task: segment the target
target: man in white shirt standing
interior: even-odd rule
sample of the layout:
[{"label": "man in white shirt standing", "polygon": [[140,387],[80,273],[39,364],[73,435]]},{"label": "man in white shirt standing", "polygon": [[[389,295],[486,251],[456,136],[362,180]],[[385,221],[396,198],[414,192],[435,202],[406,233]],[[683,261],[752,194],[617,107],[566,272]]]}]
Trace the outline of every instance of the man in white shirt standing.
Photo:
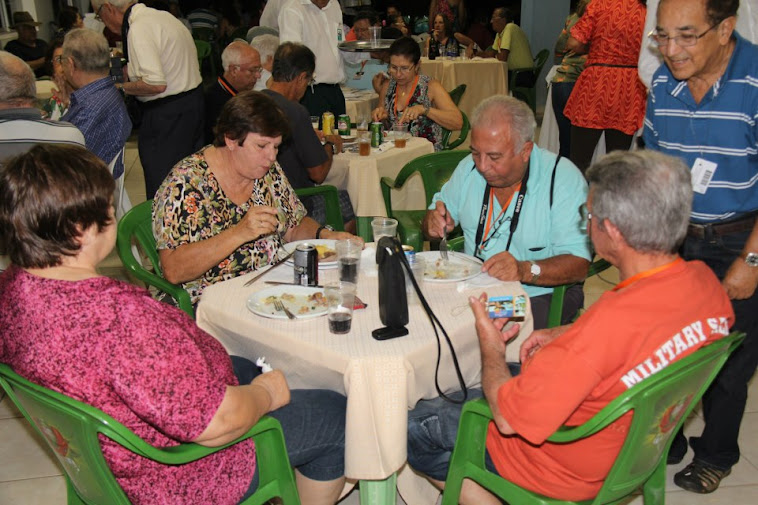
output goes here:
[{"label": "man in white shirt standing", "polygon": [[139,130],[138,147],[140,160],[144,170],[147,199],[152,199],[161,183],[174,164],[202,147],[204,138],[204,102],[196,47],[191,35],[183,24],[169,12],[155,10],[133,0],[91,0],[93,9],[111,31],[122,34],[124,58],[128,61],[128,77],[123,84],[116,85],[126,94],[135,96],[141,102],[142,120]]},{"label": "man in white shirt standing", "polygon": [[280,29],[280,42],[299,42],[309,47],[316,55],[316,69],[312,85],[308,87],[301,101],[311,115],[320,115],[327,111],[334,113],[335,117],[346,112],[345,101],[340,85],[345,79],[344,67],[338,44],[345,40],[341,8],[337,0],[288,0],[280,10],[278,21]]}]

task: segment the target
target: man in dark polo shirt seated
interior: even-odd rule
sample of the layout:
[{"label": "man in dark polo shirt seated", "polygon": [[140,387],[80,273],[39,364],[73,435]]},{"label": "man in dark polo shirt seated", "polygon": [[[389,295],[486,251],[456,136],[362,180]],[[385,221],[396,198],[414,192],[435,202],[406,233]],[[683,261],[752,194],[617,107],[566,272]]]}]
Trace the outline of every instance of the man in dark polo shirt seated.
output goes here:
[{"label": "man in dark polo shirt seated", "polygon": [[[323,183],[332,166],[333,156],[342,150],[342,141],[339,135],[320,136],[313,128],[308,110],[299,103],[311,81],[315,70],[315,55],[307,46],[297,43],[287,42],[280,45],[275,54],[272,70],[272,79],[268,89],[261,92],[270,95],[287,116],[292,133],[281,144],[277,158],[293,188],[311,187]],[[347,191],[340,191],[340,207],[346,231],[354,234],[356,230],[355,217]],[[321,195],[302,199],[308,211],[308,215],[323,225],[325,221],[325,202]]]},{"label": "man in dark polo shirt seated", "polygon": [[18,33],[18,39],[8,42],[5,47],[5,50],[17,56],[27,63],[34,71],[37,78],[45,75],[45,55],[47,51],[48,44],[43,40],[37,38],[37,27],[42,25],[40,22],[35,22],[30,13],[25,11],[13,12],[13,27]]}]

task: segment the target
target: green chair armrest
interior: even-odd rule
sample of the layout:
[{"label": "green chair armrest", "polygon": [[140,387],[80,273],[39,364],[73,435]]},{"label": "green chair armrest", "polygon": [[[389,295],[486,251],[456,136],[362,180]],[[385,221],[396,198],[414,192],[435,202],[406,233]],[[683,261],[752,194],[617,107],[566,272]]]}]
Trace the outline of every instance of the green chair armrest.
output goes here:
[{"label": "green chair armrest", "polygon": [[389,217],[393,217],[392,211],[391,198],[391,191],[395,186],[396,183],[394,179],[385,176],[380,179],[380,186],[386,210],[387,216]]}]

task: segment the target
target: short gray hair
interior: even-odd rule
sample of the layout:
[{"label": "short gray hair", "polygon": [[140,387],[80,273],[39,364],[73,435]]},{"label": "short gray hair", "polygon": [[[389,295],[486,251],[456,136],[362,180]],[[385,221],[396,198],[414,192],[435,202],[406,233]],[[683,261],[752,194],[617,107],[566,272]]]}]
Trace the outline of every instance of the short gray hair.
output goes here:
[{"label": "short gray hair", "polygon": [[472,128],[484,128],[505,123],[510,127],[514,153],[518,153],[527,142],[534,140],[536,121],[532,110],[523,102],[515,98],[504,95],[494,95],[480,102],[473,111],[470,123]]},{"label": "short gray hair", "polygon": [[586,173],[591,193],[593,219],[607,219],[617,227],[631,248],[641,252],[675,253],[686,235],[693,198],[690,170],[681,159],[648,150],[628,152],[619,151],[606,155],[590,167]]},{"label": "short gray hair", "polygon": [[11,105],[26,105],[36,99],[36,83],[34,73],[27,63],[11,53],[4,51],[0,51],[0,103]]},{"label": "short gray hair", "polygon": [[223,50],[221,57],[223,69],[226,73],[231,65],[240,65],[242,60],[242,53],[249,47],[246,41],[242,40],[234,40]]},{"label": "short gray hair", "polygon": [[96,12],[103,4],[108,3],[120,11],[124,11],[126,7],[132,4],[137,2],[137,0],[90,0],[94,11]]},{"label": "short gray hair", "polygon": [[110,51],[107,40],[102,34],[90,29],[84,28],[70,30],[65,36],[62,48],[64,57],[71,57],[78,68],[86,72],[99,73],[108,74],[110,67]]},{"label": "short gray hair", "polygon": [[265,62],[269,57],[273,58],[280,42],[278,36],[270,34],[264,34],[256,37],[250,42],[250,46],[258,50],[262,62]]}]

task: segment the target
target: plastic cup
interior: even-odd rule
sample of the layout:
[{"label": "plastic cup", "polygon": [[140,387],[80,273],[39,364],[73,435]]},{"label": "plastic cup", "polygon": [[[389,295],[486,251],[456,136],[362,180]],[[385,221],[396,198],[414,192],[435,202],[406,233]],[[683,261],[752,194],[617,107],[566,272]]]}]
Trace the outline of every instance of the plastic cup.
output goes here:
[{"label": "plastic cup", "polygon": [[391,218],[381,217],[377,217],[372,220],[372,227],[374,242],[378,242],[380,238],[385,236],[394,237],[396,236],[397,227],[398,221]]},{"label": "plastic cup", "polygon": [[313,130],[319,130],[319,123],[320,117],[318,116],[310,116],[310,120],[313,128],[315,129]]},{"label": "plastic cup", "polygon": [[[412,274],[420,288],[423,289],[424,273],[426,264],[424,258],[420,257],[413,253],[406,253],[406,258],[411,268]],[[415,289],[407,271],[404,270],[405,275],[407,299],[408,303],[415,303],[419,302],[419,299]]]},{"label": "plastic cup", "polygon": [[369,133],[366,131],[358,131],[358,136],[359,156],[369,156],[371,152],[370,137]]},{"label": "plastic cup", "polygon": [[354,283],[340,281],[330,283],[325,286],[325,294],[328,304],[328,322],[330,332],[334,334],[345,334],[350,332],[354,305],[356,288]]},{"label": "plastic cup", "polygon": [[379,42],[381,33],[381,27],[372,26],[371,28],[370,26],[371,46],[373,48],[375,48],[379,46]]},{"label": "plastic cup", "polygon": [[408,127],[408,123],[398,123],[393,125],[393,131],[394,143],[396,148],[405,148],[407,140],[409,136]]},{"label": "plastic cup", "polygon": [[337,240],[335,247],[337,256],[339,275],[340,281],[349,282],[357,285],[358,274],[363,243],[357,239]]}]

